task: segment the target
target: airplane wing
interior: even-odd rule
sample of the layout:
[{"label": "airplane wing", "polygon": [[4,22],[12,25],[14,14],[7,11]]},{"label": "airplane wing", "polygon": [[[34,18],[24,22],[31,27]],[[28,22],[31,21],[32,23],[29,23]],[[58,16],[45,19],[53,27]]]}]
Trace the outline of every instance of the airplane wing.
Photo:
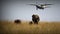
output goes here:
[{"label": "airplane wing", "polygon": [[54,5],[52,4],[36,4],[39,5],[45,6],[48,5]]},{"label": "airplane wing", "polygon": [[30,5],[36,6],[36,4],[27,4]]},{"label": "airplane wing", "polygon": [[46,5],[54,5],[52,4],[43,4]]}]

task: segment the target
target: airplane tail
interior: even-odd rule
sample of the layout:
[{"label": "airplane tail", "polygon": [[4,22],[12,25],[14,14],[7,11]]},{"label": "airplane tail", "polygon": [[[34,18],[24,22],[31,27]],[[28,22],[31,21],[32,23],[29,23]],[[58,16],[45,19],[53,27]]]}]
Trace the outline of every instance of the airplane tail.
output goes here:
[{"label": "airplane tail", "polygon": [[36,10],[38,10],[37,6],[36,5]]},{"label": "airplane tail", "polygon": [[36,9],[37,10],[38,10],[37,6]]}]

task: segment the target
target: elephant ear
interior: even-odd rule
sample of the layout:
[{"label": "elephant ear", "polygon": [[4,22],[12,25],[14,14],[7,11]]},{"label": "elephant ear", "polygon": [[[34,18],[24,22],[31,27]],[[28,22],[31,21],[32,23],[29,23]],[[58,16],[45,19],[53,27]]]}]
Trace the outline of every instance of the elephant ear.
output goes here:
[{"label": "elephant ear", "polygon": [[34,15],[33,13],[32,17],[36,16]]}]

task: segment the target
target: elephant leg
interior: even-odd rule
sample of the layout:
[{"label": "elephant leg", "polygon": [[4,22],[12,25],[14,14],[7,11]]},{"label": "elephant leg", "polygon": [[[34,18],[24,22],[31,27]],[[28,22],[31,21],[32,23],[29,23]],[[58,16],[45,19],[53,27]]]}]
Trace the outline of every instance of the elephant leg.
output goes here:
[{"label": "elephant leg", "polygon": [[38,22],[39,21],[35,20],[34,24],[38,24]]}]

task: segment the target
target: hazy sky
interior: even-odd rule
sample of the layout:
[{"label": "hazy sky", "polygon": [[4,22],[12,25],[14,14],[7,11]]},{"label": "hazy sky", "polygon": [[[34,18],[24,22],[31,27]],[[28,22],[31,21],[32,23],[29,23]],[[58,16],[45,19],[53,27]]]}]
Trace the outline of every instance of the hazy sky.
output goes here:
[{"label": "hazy sky", "polygon": [[[12,20],[16,19],[27,20],[31,20],[33,18],[31,16],[34,14],[38,14],[40,16],[40,20],[43,21],[60,21],[60,0],[3,0],[1,2],[1,6],[0,4],[1,8],[0,6],[1,10],[0,12],[1,18],[0,19],[3,20]],[[49,7],[51,8],[47,8],[43,10],[39,9],[41,10],[36,10],[36,8],[37,7],[33,6],[27,4],[35,4],[37,2],[35,1],[39,2],[36,4],[47,3],[54,4]]]}]

